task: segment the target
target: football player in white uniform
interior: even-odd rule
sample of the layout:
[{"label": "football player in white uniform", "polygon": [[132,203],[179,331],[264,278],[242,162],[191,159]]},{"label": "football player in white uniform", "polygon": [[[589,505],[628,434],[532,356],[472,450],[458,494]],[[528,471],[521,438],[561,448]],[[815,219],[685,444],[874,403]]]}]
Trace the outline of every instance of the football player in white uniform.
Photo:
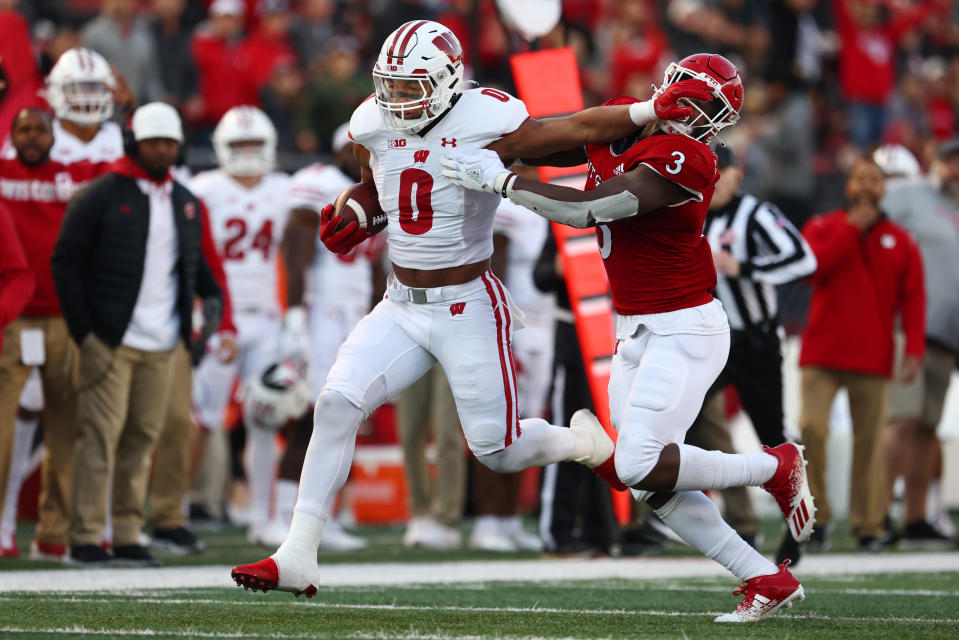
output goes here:
[{"label": "football player in white uniform", "polygon": [[[124,155],[122,135],[119,125],[109,120],[114,111],[114,92],[118,84],[109,64],[98,52],[84,48],[74,48],[63,53],[47,77],[46,98],[56,116],[53,122],[54,143],[49,155],[51,160],[67,163],[83,161],[108,162],[118,159]],[[25,385],[20,400],[20,418],[15,436],[15,450],[27,454],[14,456],[7,484],[5,506],[0,519],[0,531],[9,532],[15,531],[17,495],[29,469],[31,458],[29,454],[43,408],[43,389],[37,370],[33,370]],[[31,546],[30,558],[38,560],[59,560],[60,555],[34,543]],[[110,515],[108,511],[105,539],[111,538]],[[5,154],[16,155],[8,139]]]},{"label": "football player in white uniform", "polygon": [[[210,352],[201,362],[194,374],[194,402],[200,425],[208,429],[221,429],[235,380],[239,377],[241,384],[254,380],[279,359],[281,324],[278,284],[278,250],[287,215],[286,200],[290,177],[273,171],[278,136],[269,118],[256,107],[242,106],[232,108],[222,117],[213,134],[213,144],[220,169],[199,173],[190,183],[190,188],[207,207],[214,241],[222,258],[236,326],[239,356],[228,364],[216,357],[218,336],[214,336],[208,348]],[[254,542],[269,521],[270,497],[275,468],[274,431],[256,427],[256,420],[246,420],[248,455],[247,476],[250,490],[249,536]]]},{"label": "football player in white uniform", "polygon": [[[353,156],[347,122],[333,133],[333,164],[314,163],[298,171],[292,178],[287,204],[290,211],[281,246],[287,274],[287,300],[289,307],[285,315],[281,350],[284,355],[303,358],[309,362],[309,377],[315,389],[314,398],[318,395],[336,356],[337,351],[355,325],[371,309],[374,293],[374,279],[385,279],[378,259],[383,247],[382,236],[365,241],[345,254],[336,254],[325,248],[318,237],[321,210],[345,189],[360,180],[360,169]],[[262,541],[275,548],[285,539],[295,505],[300,474],[312,427],[312,414],[306,414],[298,421],[281,460],[275,495],[275,510],[269,526],[262,536]],[[358,550],[368,546],[364,539],[348,534],[335,519],[328,522],[320,548],[337,551]]]},{"label": "football player in white uniform", "polygon": [[[289,536],[273,556],[254,564],[234,567],[233,576],[239,585],[265,590],[275,589],[314,595],[319,584],[316,551],[335,496],[346,479],[351,463],[357,430],[364,417],[440,362],[448,376],[469,447],[483,464],[499,472],[512,472],[565,459],[613,473],[613,443],[597,422],[574,417],[569,430],[538,419],[519,420],[511,340],[514,323],[522,322],[502,284],[490,271],[493,217],[499,201],[493,194],[464,191],[441,174],[444,151],[492,149],[508,164],[519,158],[547,158],[591,143],[606,144],[635,131],[638,126],[669,114],[679,94],[665,98],[664,103],[596,108],[559,118],[531,120],[522,101],[496,89],[464,87],[462,49],[454,34],[441,24],[420,19],[402,25],[385,40],[372,73],[377,93],[355,110],[349,128],[364,182],[375,183],[380,205],[388,217],[388,247],[393,269],[385,298],[356,327],[341,348],[315,406],[313,434],[307,453]],[[355,221],[343,226],[330,205],[321,212],[321,239],[335,252],[347,251],[367,236]]]}]

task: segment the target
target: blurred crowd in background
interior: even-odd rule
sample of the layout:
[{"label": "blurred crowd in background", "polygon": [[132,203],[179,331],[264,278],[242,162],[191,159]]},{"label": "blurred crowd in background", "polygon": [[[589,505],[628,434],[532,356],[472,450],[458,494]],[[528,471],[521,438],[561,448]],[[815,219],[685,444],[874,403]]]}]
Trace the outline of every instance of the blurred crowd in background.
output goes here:
[{"label": "blurred crowd in background", "polygon": [[[330,152],[332,132],[372,90],[369,70],[386,34],[408,19],[430,16],[454,30],[466,49],[469,76],[484,85],[512,86],[508,56],[521,51],[567,44],[577,51],[588,107],[622,93],[646,99],[669,61],[700,51],[720,52],[738,64],[747,87],[742,123],[728,138],[744,161],[746,190],[776,202],[795,223],[835,204],[841,193],[841,172],[848,170],[853,152],[884,140],[904,144],[928,168],[935,143],[954,137],[959,129],[959,29],[951,0],[630,0],[564,0],[562,22],[549,34],[530,44],[503,24],[492,0],[125,0],[0,0],[0,10],[18,10],[27,18],[30,37],[40,57],[40,74],[44,74],[64,50],[82,44],[103,53],[127,79],[138,103],[161,100],[177,105],[189,126],[188,147],[208,149],[211,129],[230,106],[259,104],[277,125],[282,166],[291,171],[306,163],[305,155]],[[8,60],[25,54],[14,37],[5,37],[0,54]],[[190,153],[190,164],[209,164],[212,154]]]}]

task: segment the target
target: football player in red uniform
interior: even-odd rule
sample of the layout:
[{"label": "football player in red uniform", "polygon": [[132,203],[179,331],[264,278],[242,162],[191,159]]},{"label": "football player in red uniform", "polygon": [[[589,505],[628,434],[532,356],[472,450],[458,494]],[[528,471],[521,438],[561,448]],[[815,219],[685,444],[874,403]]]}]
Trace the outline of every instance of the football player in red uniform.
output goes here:
[{"label": "football player in red uniform", "polygon": [[[703,223],[718,175],[716,157],[707,145],[722,129],[737,123],[744,89],[737,68],[723,56],[697,53],[669,66],[657,97],[681,81],[700,80],[710,87],[705,99],[683,98],[684,111],[674,120],[654,122],[630,136],[607,145],[588,145],[585,150],[589,164],[586,191],[525,180],[505,170],[494,153],[448,156],[444,175],[466,188],[497,193],[552,220],[581,228],[595,225],[615,307],[617,347],[609,384],[611,418],[619,433],[615,456],[616,473],[638,500],[646,500],[664,522],[692,546],[724,565],[745,583],[739,592],[746,596],[733,613],[718,617],[717,621],[739,622],[758,620],[804,596],[802,587],[784,565],[777,567],[753,549],[728,526],[702,490],[759,484],[775,496],[797,541],[807,540],[812,530],[814,507],[808,488],[801,446],[790,443],[756,454],[726,454],[684,445],[685,434],[699,411],[706,392],[724,366],[729,350],[729,328],[721,303],[712,296],[716,275],[708,242],[702,235]],[[606,104],[639,104],[636,99],[620,97]]]}]

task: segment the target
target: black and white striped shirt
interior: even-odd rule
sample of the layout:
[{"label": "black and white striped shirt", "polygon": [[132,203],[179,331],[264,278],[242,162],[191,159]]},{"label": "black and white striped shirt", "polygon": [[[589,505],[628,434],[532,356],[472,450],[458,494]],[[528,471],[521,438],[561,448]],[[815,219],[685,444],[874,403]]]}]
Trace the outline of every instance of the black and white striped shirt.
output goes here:
[{"label": "black and white striped shirt", "polygon": [[740,276],[734,279],[718,273],[715,295],[724,304],[731,330],[774,330],[778,323],[778,312],[775,286],[811,275],[818,265],[811,249],[796,229],[775,206],[747,194],[738,194],[722,209],[708,212],[703,232],[715,253],[725,248],[740,264]]}]

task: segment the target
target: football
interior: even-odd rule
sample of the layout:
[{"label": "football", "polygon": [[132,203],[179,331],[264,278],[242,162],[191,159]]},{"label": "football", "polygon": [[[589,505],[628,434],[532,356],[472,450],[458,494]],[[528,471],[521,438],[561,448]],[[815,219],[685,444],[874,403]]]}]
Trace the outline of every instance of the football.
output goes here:
[{"label": "football", "polygon": [[374,183],[362,182],[346,189],[339,195],[334,203],[334,215],[342,217],[342,221],[338,229],[343,227],[354,221],[362,228],[367,229],[368,234],[372,236],[383,230],[387,224],[387,215],[381,208],[378,201],[378,196]]}]

